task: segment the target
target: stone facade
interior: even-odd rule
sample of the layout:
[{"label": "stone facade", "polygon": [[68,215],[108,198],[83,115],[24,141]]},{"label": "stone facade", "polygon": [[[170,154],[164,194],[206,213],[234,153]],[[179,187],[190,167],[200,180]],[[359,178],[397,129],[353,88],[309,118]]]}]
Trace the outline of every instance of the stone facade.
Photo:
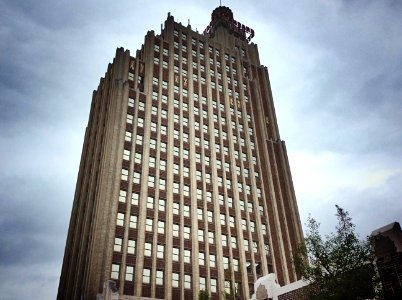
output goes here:
[{"label": "stone facade", "polygon": [[260,64],[257,45],[250,43],[253,31],[233,19],[233,14],[228,7],[218,7],[212,14],[212,22],[204,34],[193,31],[191,26],[184,26],[169,15],[160,34],[149,31],[140,50],[133,52],[119,48],[93,96],[83,149],[59,286],[58,299],[94,299],[104,291],[104,282],[113,279],[120,297],[143,297],[165,299],[196,299],[199,290],[207,289],[213,299],[222,299],[224,291],[236,290],[238,297],[247,298],[256,279],[271,272],[275,272],[279,283],[284,285],[298,280],[292,264],[292,254],[303,237],[285,144],[280,138],[267,68]]}]

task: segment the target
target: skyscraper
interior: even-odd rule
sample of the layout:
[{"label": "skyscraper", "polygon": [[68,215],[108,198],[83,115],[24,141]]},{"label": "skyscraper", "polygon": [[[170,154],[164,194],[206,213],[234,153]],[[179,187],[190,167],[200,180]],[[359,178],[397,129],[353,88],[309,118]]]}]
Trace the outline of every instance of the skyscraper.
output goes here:
[{"label": "skyscraper", "polygon": [[257,46],[249,41],[255,35],[253,30],[234,20],[232,10],[221,5],[213,11],[211,23],[202,34],[180,24],[169,14],[161,33],[148,32],[143,45],[135,53],[119,48],[114,59],[93,95],[88,125],[86,131],[59,286],[58,299],[95,299],[103,290],[104,282],[114,280],[121,299],[139,299],[132,296],[150,297],[164,299],[197,299],[198,290],[208,290],[213,299],[222,299],[224,291],[248,299],[254,282],[259,276],[275,272],[280,284],[286,284],[297,280],[291,260],[292,253],[303,238],[285,145],[280,139],[267,69],[260,64]]}]

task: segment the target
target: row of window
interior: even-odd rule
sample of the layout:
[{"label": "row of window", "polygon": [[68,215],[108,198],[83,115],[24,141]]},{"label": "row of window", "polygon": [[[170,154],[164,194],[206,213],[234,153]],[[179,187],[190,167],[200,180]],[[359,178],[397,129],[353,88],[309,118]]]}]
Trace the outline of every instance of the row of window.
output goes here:
[{"label": "row of window", "polygon": [[[148,196],[146,204],[147,208],[152,209],[156,209],[156,204],[159,211],[165,211],[166,205],[166,200],[161,198],[157,200],[153,196]],[[133,191],[131,199],[131,204],[138,206],[139,202],[139,193]],[[119,195],[119,202],[126,202],[127,195],[127,191],[123,190],[120,190]],[[185,217],[190,217],[190,205],[183,205],[183,210],[182,212]],[[179,203],[173,203],[173,213],[179,215],[180,213],[180,207]],[[247,210],[250,214],[254,212],[254,206],[252,202],[247,202]],[[246,203],[242,200],[239,201],[240,211],[246,211]],[[218,197],[220,205],[225,205],[225,200],[224,195],[220,194],[219,193]],[[233,200],[231,197],[227,197],[226,202],[229,208],[233,208]],[[198,219],[203,220],[203,211],[200,207],[197,210]],[[210,202],[212,201],[212,193],[208,191],[206,194],[207,201]],[[202,199],[203,194],[201,189],[197,189],[197,198]],[[259,211],[262,216],[264,213],[264,209],[262,205],[259,205]],[[158,201],[158,204],[155,202]]]},{"label": "row of window", "polygon": [[[155,284],[160,286],[164,285],[164,270],[156,270],[155,277]],[[125,275],[125,281],[134,281],[134,266],[126,266]],[[191,289],[192,279],[192,274],[185,274],[182,276],[183,282],[183,287],[186,289]],[[142,283],[147,284],[151,284],[151,269],[145,268],[143,270]],[[111,278],[118,280],[120,275],[120,264],[112,264]],[[176,288],[179,287],[180,281],[180,274],[173,272],[172,275],[172,287]],[[217,292],[217,278],[211,278],[210,283],[210,289],[213,294]],[[206,277],[200,277],[200,288],[206,290]]]}]

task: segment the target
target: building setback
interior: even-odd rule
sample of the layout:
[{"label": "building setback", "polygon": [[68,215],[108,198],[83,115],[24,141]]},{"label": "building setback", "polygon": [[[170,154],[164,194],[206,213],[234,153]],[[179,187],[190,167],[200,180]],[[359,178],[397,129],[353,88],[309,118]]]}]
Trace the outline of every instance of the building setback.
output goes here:
[{"label": "building setback", "polygon": [[248,298],[253,292],[253,284],[260,276],[275,272],[280,286],[297,280],[292,263],[292,255],[303,236],[285,145],[279,134],[267,68],[260,64],[257,46],[249,41],[254,35],[253,30],[235,21],[229,8],[221,6],[213,10],[211,23],[202,34],[174,21],[173,16],[169,15],[160,34],[149,31],[141,48],[135,53],[119,48],[114,59],[93,95],[88,125],[86,130],[57,299],[94,299],[103,292],[104,283],[109,280],[115,280],[120,299],[139,299],[134,296],[168,299],[197,299],[199,290],[208,290],[213,299],[223,299],[223,291],[236,290],[238,298]]}]

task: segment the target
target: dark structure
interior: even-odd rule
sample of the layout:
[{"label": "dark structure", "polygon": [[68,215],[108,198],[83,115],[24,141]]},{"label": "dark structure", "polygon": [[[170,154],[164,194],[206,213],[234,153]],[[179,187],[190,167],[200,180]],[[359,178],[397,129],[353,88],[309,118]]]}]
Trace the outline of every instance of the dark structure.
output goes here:
[{"label": "dark structure", "polygon": [[385,299],[395,300],[402,299],[402,233],[400,225],[397,221],[388,225],[375,230],[372,234],[375,238],[375,247],[376,263],[384,291]]},{"label": "dark structure", "polygon": [[104,289],[120,299],[138,299],[142,297],[165,299],[196,299],[199,290],[208,290],[213,299],[222,299],[224,292],[235,290],[238,297],[247,298],[250,294],[250,288],[258,277],[272,271],[276,273],[280,284],[284,285],[298,280],[292,264],[292,253],[303,237],[285,144],[280,138],[267,68],[260,64],[257,46],[250,41],[255,32],[233,19],[233,14],[228,7],[218,7],[212,14],[212,21],[203,35],[175,21],[169,14],[161,33],[148,32],[139,51],[133,52],[119,48],[114,59],[93,95],[88,125],[86,131],[58,293],[58,299],[107,299]]}]

